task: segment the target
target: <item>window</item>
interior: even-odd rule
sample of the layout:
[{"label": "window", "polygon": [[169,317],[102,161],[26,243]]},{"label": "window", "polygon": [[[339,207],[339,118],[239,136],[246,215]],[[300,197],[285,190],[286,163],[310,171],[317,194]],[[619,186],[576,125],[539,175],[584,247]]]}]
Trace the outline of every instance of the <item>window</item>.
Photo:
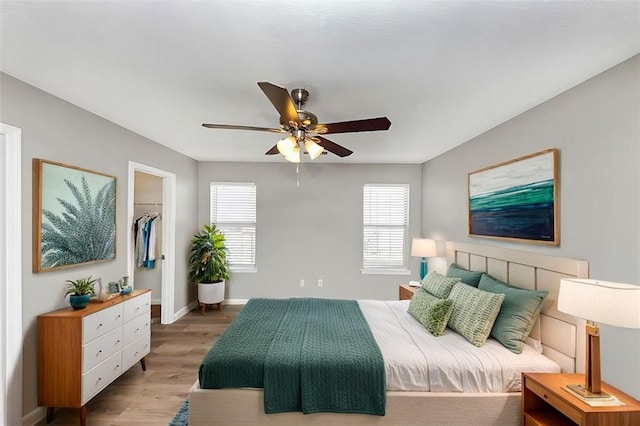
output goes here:
[{"label": "window", "polygon": [[409,184],[365,184],[363,190],[363,273],[408,273],[407,257],[405,251],[407,246],[408,222]]},{"label": "window", "polygon": [[225,242],[228,252],[228,261],[230,269],[234,271],[255,271],[256,233],[256,183],[212,182],[210,186],[210,222],[215,224],[225,236]]}]

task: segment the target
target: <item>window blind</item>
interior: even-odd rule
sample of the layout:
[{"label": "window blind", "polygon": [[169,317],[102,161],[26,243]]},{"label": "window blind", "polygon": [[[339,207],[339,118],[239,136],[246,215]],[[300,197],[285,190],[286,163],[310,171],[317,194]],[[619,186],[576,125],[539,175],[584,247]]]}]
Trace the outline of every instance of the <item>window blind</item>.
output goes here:
[{"label": "window blind", "polygon": [[407,269],[407,257],[405,253],[405,247],[407,247],[408,221],[409,184],[365,184],[363,191],[363,269]]},{"label": "window blind", "polygon": [[225,236],[225,243],[228,253],[228,262],[231,270],[255,269],[256,235],[256,183],[212,182],[210,186],[210,221],[215,224]]}]

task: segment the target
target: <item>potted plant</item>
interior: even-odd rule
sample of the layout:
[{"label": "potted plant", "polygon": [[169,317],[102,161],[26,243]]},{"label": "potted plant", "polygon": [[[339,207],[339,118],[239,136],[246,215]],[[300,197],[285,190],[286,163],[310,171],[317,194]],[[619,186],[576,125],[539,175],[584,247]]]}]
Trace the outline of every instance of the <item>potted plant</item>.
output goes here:
[{"label": "potted plant", "polygon": [[225,288],[225,280],[229,278],[229,271],[227,259],[227,250],[224,244],[225,238],[223,234],[216,228],[215,224],[209,225],[205,224],[202,230],[191,239],[192,246],[189,261],[189,276],[192,281],[198,285],[198,301],[202,308],[202,312],[204,315],[206,305],[215,304],[222,310],[222,301],[224,300]]},{"label": "potted plant", "polygon": [[70,295],[70,304],[73,309],[82,309],[86,307],[89,302],[90,298],[94,293],[94,289],[93,284],[97,281],[90,276],[88,277],[75,280],[66,280],[67,288],[65,296]]}]

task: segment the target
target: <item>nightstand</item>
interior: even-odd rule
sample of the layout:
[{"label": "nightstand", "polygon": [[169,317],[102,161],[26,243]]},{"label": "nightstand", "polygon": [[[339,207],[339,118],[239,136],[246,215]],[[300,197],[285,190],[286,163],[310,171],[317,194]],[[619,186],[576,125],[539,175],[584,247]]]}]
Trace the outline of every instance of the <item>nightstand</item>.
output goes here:
[{"label": "nightstand", "polygon": [[614,406],[594,407],[587,404],[564,389],[567,384],[584,383],[584,374],[522,373],[522,426],[561,426],[565,425],[596,426],[627,426],[640,425],[640,402],[603,382],[602,391],[613,395],[626,405]]},{"label": "nightstand", "polygon": [[414,287],[407,284],[400,284],[399,287],[399,300],[407,300],[411,299],[415,291],[421,287]]}]

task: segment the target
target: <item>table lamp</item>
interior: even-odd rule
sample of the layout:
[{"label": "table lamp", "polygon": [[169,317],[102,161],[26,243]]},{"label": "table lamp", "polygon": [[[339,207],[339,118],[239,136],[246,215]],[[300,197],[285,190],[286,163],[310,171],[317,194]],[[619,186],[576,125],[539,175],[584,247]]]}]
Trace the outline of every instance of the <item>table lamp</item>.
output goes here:
[{"label": "table lamp", "polygon": [[586,398],[601,398],[608,395],[601,391],[600,336],[598,323],[621,327],[639,329],[640,325],[640,286],[587,279],[561,279],[558,300],[558,310],[587,321],[586,328],[586,347],[585,384],[571,384],[566,387]]},{"label": "table lamp", "polygon": [[434,240],[430,239],[420,238],[413,238],[411,252],[411,256],[416,257],[421,257],[420,279],[423,280],[427,274],[428,270],[426,258],[429,257],[433,257],[437,255],[436,245]]}]

